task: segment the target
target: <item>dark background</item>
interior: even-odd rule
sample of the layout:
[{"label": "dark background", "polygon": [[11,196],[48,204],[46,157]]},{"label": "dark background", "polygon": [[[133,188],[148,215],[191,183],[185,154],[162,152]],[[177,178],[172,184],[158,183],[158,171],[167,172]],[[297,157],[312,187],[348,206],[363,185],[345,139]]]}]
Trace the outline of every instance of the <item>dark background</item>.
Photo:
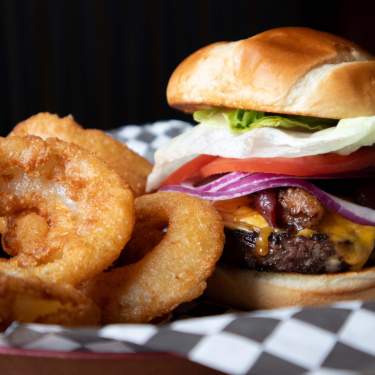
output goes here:
[{"label": "dark background", "polygon": [[72,113],[80,123],[87,127],[107,129],[127,123],[140,123],[169,118],[185,118],[182,114],[168,108],[165,98],[165,91],[168,78],[176,65],[186,56],[201,46],[219,40],[237,40],[277,26],[307,26],[335,33],[353,40],[375,53],[375,19],[373,2],[351,1],[272,1],[268,0],[252,1],[221,1],[217,0],[177,1],[162,1],[58,0],[0,0],[0,132],[3,136],[19,121],[37,112],[48,111],[64,115]]}]

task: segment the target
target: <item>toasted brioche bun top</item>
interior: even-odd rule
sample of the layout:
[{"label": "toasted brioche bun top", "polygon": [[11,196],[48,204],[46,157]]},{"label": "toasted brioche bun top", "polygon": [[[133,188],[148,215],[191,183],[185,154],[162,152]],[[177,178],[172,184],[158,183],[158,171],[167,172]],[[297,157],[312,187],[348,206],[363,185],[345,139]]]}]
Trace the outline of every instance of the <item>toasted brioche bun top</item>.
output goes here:
[{"label": "toasted brioche bun top", "polygon": [[185,59],[176,69],[170,79],[167,90],[168,104],[189,113],[199,109],[215,107],[248,109],[278,113],[296,114],[335,119],[375,115],[375,61],[372,56],[352,42],[330,34],[306,28],[288,27],[269,30],[249,38],[234,42],[221,42],[212,44],[197,51]]}]

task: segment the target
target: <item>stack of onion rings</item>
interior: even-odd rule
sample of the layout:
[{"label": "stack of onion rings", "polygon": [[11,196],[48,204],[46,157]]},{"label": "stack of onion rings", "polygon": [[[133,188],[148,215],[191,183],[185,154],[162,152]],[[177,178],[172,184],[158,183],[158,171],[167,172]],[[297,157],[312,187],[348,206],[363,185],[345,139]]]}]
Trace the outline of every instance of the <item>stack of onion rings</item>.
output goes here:
[{"label": "stack of onion rings", "polygon": [[0,138],[0,232],[1,236],[0,263],[0,331],[13,321],[76,325],[129,322],[148,322],[163,318],[181,303],[189,301],[201,295],[206,287],[206,282],[222,252],[224,241],[223,224],[220,216],[210,203],[179,193],[161,192],[143,196],[147,175],[152,167],[147,161],[101,131],[82,129],[70,116],[62,118],[43,112],[19,124],[7,138]]},{"label": "stack of onion rings", "polygon": [[144,194],[147,176],[151,171],[152,166],[148,161],[102,131],[93,129],[84,129],[75,122],[72,116],[61,118],[55,115],[47,113],[40,113],[18,124],[10,134],[20,136],[31,135],[35,135],[44,139],[52,137],[56,137],[64,141],[73,143],[93,153],[99,158],[103,160],[118,173],[124,182],[130,186],[136,196]]},{"label": "stack of onion rings", "polygon": [[102,309],[103,323],[124,322],[148,322],[173,310],[177,305],[191,300],[201,295],[206,287],[206,280],[211,274],[222,252],[224,240],[223,226],[221,218],[213,207],[207,202],[179,193],[160,192],[137,198],[135,203],[136,209],[136,224],[134,233],[129,245],[133,253],[142,250],[134,248],[140,243],[137,236],[142,236],[145,226],[160,229],[167,225],[166,232],[160,243],[134,263],[123,266],[101,274],[89,282],[85,287],[86,293],[95,300]]}]

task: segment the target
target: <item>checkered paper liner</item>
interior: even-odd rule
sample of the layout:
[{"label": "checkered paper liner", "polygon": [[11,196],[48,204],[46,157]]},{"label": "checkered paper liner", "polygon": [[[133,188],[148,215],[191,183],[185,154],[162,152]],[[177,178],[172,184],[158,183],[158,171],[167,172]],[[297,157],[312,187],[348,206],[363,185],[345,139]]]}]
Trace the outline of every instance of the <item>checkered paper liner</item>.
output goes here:
[{"label": "checkered paper liner", "polygon": [[[74,352],[119,353],[152,352],[168,352],[183,356],[192,361],[229,374],[307,374],[312,375],[375,374],[375,302],[351,301],[337,303],[329,306],[309,308],[289,308],[247,313],[232,311],[203,300],[199,300],[179,308],[170,323],[158,325],[144,324],[124,324],[108,325],[101,328],[81,328],[69,329],[58,326],[13,323],[0,338],[0,346],[23,349]],[[113,131],[112,135],[121,140],[126,142],[135,150],[152,160],[153,151],[170,138],[177,135],[191,125],[173,120],[142,126],[127,126]]]}]

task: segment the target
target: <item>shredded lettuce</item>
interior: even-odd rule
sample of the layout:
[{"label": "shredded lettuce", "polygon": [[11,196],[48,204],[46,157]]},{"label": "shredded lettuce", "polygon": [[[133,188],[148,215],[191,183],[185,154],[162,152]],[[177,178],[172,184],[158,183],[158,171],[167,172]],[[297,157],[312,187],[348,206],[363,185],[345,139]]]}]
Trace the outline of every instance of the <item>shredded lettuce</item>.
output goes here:
[{"label": "shredded lettuce", "polygon": [[304,116],[277,114],[268,113],[249,110],[243,110],[239,109],[231,111],[227,111],[218,109],[208,109],[206,110],[196,111],[193,115],[194,120],[198,122],[208,122],[218,115],[223,115],[226,119],[233,132],[243,132],[262,127],[267,127],[280,128],[308,132],[315,132],[338,124],[338,120],[327,119]]}]

